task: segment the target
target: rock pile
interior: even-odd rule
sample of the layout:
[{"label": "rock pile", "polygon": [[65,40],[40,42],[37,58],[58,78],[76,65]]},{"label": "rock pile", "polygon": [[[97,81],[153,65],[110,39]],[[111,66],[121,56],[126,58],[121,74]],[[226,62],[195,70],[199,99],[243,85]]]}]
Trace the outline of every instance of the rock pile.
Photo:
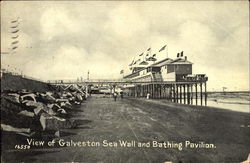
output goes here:
[{"label": "rock pile", "polygon": [[73,110],[75,105],[79,105],[85,100],[85,94],[84,90],[77,87],[69,86],[71,87],[60,87],[64,90],[49,92],[31,92],[26,90],[18,91],[13,91],[9,90],[7,91],[1,92],[1,116],[2,114],[1,127],[2,133],[9,132],[27,137],[31,137],[42,136],[42,134],[49,133],[55,136],[60,136],[60,129],[76,127],[74,121],[70,120],[70,114]]}]

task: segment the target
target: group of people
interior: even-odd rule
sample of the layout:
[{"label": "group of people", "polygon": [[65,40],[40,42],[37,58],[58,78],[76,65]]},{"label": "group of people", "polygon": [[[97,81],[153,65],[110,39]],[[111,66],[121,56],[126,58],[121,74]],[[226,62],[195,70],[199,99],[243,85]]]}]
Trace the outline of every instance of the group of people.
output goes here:
[{"label": "group of people", "polygon": [[123,96],[123,92],[117,93],[119,92],[114,92],[113,95],[114,100],[116,101],[116,100],[119,95],[122,100]]},{"label": "group of people", "polygon": [[[119,92],[114,92],[113,95],[114,100],[116,101],[117,97],[120,96],[122,100],[124,93],[123,92],[117,93]],[[146,98],[149,99],[150,99],[150,95],[151,97],[150,93],[147,93]]]}]

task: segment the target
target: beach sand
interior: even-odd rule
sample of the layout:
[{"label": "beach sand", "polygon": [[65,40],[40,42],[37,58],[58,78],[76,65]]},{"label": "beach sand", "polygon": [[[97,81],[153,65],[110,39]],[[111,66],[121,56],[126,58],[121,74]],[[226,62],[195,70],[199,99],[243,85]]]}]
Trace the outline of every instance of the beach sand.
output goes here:
[{"label": "beach sand", "polygon": [[[75,146],[63,147],[58,145],[54,147],[38,147],[27,150],[9,150],[2,151],[2,160],[6,162],[14,162],[17,160],[27,162],[102,162],[110,162],[119,163],[128,162],[132,163],[145,162],[162,162],[169,161],[181,163],[214,162],[223,162],[227,163],[240,162],[246,160],[250,151],[250,141],[249,137],[250,133],[249,121],[249,113],[243,113],[210,107],[194,106],[172,103],[165,100],[161,100],[126,98],[115,101],[111,98],[103,98],[100,96],[92,96],[79,107],[75,109],[72,119],[74,119],[78,122],[78,126],[73,129],[62,130],[61,133],[67,133],[60,136],[57,140],[63,139],[65,141],[89,141],[102,143],[105,140],[109,142],[118,142],[118,146],[114,147],[110,146],[106,147],[101,146],[95,147],[73,147]],[[142,148],[136,147],[123,147],[119,146],[119,140],[126,141],[145,142],[150,142],[151,146]],[[153,141],[160,143],[168,142],[183,143],[183,149],[173,148],[152,147]],[[204,142],[210,144],[214,144],[216,148],[198,148],[184,147],[186,141],[195,143]],[[6,144],[11,142],[2,141]]]}]

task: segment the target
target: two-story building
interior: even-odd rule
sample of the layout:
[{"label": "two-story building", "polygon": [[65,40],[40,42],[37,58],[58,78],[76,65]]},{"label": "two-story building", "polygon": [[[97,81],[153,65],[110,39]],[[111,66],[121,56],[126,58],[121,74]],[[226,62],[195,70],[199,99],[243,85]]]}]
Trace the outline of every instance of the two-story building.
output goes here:
[{"label": "two-story building", "polygon": [[185,79],[190,75],[192,74],[192,63],[186,59],[188,58],[186,57],[179,57],[175,59],[167,58],[166,58],[157,62],[149,64],[146,60],[141,63],[132,67],[132,73],[128,75],[124,76],[124,79],[128,81],[146,82],[150,82],[150,81],[154,82],[161,81],[180,81]]}]

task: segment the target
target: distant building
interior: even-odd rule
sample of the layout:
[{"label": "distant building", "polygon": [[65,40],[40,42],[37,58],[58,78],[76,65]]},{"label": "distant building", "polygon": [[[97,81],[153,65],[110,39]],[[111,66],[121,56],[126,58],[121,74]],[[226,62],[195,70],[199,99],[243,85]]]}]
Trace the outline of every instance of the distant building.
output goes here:
[{"label": "distant building", "polygon": [[185,57],[179,57],[175,59],[167,58],[164,59],[154,63],[150,63],[146,61],[143,61],[139,64],[135,65],[131,67],[132,72],[129,74],[123,77],[126,81],[145,82],[153,82],[170,81],[174,82],[189,81],[193,81],[205,79],[207,77],[203,74],[193,75],[192,72],[192,65],[194,64],[187,60],[187,59],[186,55]]}]

